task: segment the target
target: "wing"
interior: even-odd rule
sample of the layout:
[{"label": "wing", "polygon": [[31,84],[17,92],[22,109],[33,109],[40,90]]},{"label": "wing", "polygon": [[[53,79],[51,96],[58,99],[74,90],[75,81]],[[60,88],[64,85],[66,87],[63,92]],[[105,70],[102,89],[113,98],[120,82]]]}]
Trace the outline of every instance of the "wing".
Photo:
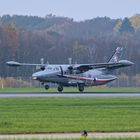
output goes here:
[{"label": "wing", "polygon": [[15,67],[20,66],[46,66],[46,64],[35,64],[25,63],[21,63],[13,61],[9,61],[5,63],[9,66],[11,66]]},{"label": "wing", "polygon": [[[78,73],[82,73],[92,69],[103,68],[112,69],[116,69],[122,67],[130,66],[134,64],[135,63],[130,62],[132,61],[124,60],[120,60],[119,62],[115,62],[114,64],[114,62],[110,63],[103,63],[87,64],[77,64],[72,66],[71,64],[68,68],[72,73],[72,71],[76,71],[77,75]],[[8,61],[6,64],[9,66],[17,67],[18,66],[39,66],[43,69],[45,69],[43,68],[49,64],[35,64],[25,63],[21,63],[13,61]]]},{"label": "wing", "polygon": [[120,65],[120,63],[97,63],[93,64],[84,64],[78,65],[73,67],[73,70],[77,70],[81,73],[85,72],[92,69],[103,68],[110,68],[115,67]]},{"label": "wing", "polygon": [[135,64],[130,61],[126,60],[122,60],[116,63],[102,63],[88,64],[82,64],[73,66],[73,70],[78,70],[79,72],[80,73],[85,72],[92,69],[103,68],[112,69],[116,69],[121,67],[125,67],[133,65],[133,64]]}]

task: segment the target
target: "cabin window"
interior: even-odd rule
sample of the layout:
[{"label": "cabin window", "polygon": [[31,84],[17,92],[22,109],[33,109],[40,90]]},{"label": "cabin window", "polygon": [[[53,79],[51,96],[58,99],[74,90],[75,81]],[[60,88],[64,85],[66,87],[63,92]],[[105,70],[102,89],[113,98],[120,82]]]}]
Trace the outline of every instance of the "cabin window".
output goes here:
[{"label": "cabin window", "polygon": [[50,67],[47,68],[48,70],[52,70],[52,68]]}]

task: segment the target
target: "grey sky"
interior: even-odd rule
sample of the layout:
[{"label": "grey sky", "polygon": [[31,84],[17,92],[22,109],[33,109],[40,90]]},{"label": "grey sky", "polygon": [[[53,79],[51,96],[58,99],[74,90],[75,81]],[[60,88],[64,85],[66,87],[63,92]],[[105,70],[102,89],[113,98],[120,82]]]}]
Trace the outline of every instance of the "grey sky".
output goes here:
[{"label": "grey sky", "polygon": [[40,16],[44,17],[46,15],[52,13],[53,15],[69,17],[74,18],[74,20],[79,20],[90,19],[98,16],[102,17],[107,16],[113,18],[118,18],[129,17],[137,13],[140,13],[140,0],[0,0],[0,16],[1,16],[5,14],[15,15],[13,14],[22,15],[29,15]]}]

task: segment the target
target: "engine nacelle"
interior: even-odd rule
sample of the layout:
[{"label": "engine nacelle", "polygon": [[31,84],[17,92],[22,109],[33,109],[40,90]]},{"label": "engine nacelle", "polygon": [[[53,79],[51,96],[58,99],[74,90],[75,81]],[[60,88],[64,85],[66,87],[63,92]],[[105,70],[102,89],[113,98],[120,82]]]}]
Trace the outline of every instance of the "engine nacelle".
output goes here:
[{"label": "engine nacelle", "polygon": [[40,70],[44,71],[45,70],[45,66],[41,66],[40,69]]},{"label": "engine nacelle", "polygon": [[80,74],[82,72],[76,69],[72,67],[74,66],[69,66],[68,69],[69,73],[72,74]]}]

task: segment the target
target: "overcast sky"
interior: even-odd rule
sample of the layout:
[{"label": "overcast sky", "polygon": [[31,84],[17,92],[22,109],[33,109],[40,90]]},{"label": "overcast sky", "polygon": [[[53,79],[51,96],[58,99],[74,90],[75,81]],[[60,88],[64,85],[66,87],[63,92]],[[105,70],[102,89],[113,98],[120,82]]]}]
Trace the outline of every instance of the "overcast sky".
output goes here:
[{"label": "overcast sky", "polygon": [[63,16],[73,18],[77,21],[82,20],[94,18],[98,16],[101,17],[107,16],[111,18],[120,18],[129,17],[137,13],[140,13],[140,0],[0,0],[0,16],[7,14],[14,15],[14,14],[19,15],[28,15],[39,16],[43,17],[51,13],[54,15],[59,16]]}]

